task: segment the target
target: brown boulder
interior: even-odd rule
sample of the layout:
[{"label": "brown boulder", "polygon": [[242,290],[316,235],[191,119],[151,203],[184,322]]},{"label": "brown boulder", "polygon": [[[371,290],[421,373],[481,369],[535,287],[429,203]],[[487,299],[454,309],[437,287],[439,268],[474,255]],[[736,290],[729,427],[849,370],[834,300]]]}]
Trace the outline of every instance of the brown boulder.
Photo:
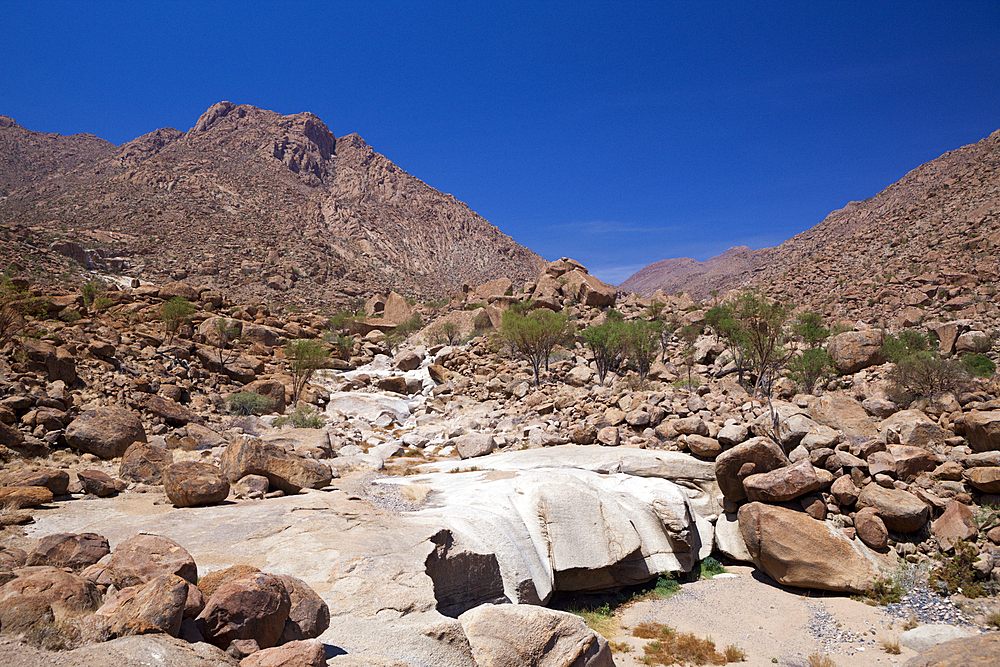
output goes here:
[{"label": "brown boulder", "polygon": [[978,529],[971,509],[966,505],[957,501],[952,501],[948,505],[943,514],[931,524],[931,531],[942,545],[949,547],[957,542],[972,539],[977,535]]},{"label": "brown boulder", "polygon": [[54,567],[43,566],[24,568],[18,571],[19,576],[0,587],[0,627],[8,628],[12,620],[9,615],[12,607],[28,598],[33,598],[42,602],[50,608],[57,621],[94,611],[100,606],[100,593],[94,584],[79,576]]},{"label": "brown boulder", "polygon": [[981,412],[973,410],[964,417],[965,429],[970,448],[976,452],[982,452],[1000,450],[1000,410],[988,411]]},{"label": "brown boulder", "polygon": [[162,477],[163,469],[173,461],[173,455],[167,448],[145,442],[136,442],[129,446],[123,455],[118,474],[125,480],[146,484],[155,485],[162,484]]},{"label": "brown boulder", "polygon": [[715,459],[718,455],[722,453],[723,449],[718,440],[708,437],[697,435],[686,435],[684,441],[691,453],[702,458]]},{"label": "brown boulder", "polygon": [[990,633],[968,638],[950,640],[939,644],[927,652],[912,658],[905,663],[903,667],[994,667],[1000,663],[1000,633]]},{"label": "brown boulder", "polygon": [[928,447],[945,442],[946,435],[943,429],[928,418],[926,414],[919,410],[903,410],[895,413],[880,423],[878,427],[880,439],[890,444],[895,443],[912,447]]},{"label": "brown boulder", "polygon": [[261,648],[274,647],[282,635],[291,606],[289,595],[278,578],[262,573],[254,573],[225,584],[218,588],[208,601],[205,608],[198,617],[203,635],[208,642],[225,649],[233,640],[254,639]]},{"label": "brown boulder", "polygon": [[290,604],[289,616],[285,623],[280,642],[284,643],[298,640],[313,639],[318,637],[330,626],[330,613],[328,605],[310,586],[300,579],[287,575],[276,575],[289,594]]},{"label": "brown boulder", "polygon": [[869,507],[862,509],[855,513],[854,524],[857,536],[860,540],[873,549],[881,551],[887,547],[888,541],[888,532],[884,523],[874,508]]},{"label": "brown boulder", "polygon": [[241,435],[228,445],[221,458],[220,465],[223,474],[230,484],[249,474],[261,475],[267,478],[272,488],[281,490],[287,494],[296,494],[303,488],[322,488],[330,483],[333,474],[328,466],[318,461],[301,457],[252,436]]},{"label": "brown boulder", "polygon": [[121,480],[115,479],[100,470],[83,470],[77,472],[77,477],[81,484],[82,491],[87,494],[91,494],[100,497],[108,497],[127,488],[127,484]]},{"label": "brown boulder", "polygon": [[982,466],[969,469],[964,472],[965,479],[974,487],[978,490],[984,493],[1000,493],[1000,467],[994,466]]},{"label": "brown boulder", "polygon": [[231,486],[215,465],[193,461],[182,461],[168,465],[163,471],[162,479],[165,493],[176,507],[188,507],[218,504],[228,497]]},{"label": "brown boulder", "polygon": [[817,475],[812,463],[806,458],[797,463],[767,472],[750,475],[743,480],[746,495],[749,500],[774,503],[787,501],[817,490],[823,486],[823,482]]},{"label": "brown boulder", "polygon": [[143,403],[143,407],[148,411],[157,416],[161,417],[168,425],[177,426],[181,426],[191,422],[200,422],[204,419],[197,415],[188,408],[169,398],[157,395],[149,395]]},{"label": "brown boulder", "polygon": [[917,531],[928,521],[929,509],[925,503],[909,492],[893,488],[885,488],[877,484],[872,483],[865,486],[860,495],[857,502],[859,507],[872,507],[876,510],[888,529],[895,532],[908,533]]},{"label": "brown boulder", "polygon": [[174,636],[178,635],[183,617],[188,594],[188,582],[176,575],[166,574],[154,578],[144,584],[120,590],[108,599],[95,613],[109,619],[108,628],[113,636],[120,636],[128,634],[144,634],[152,632],[161,632]]},{"label": "brown boulder", "polygon": [[51,491],[45,487],[39,486],[8,486],[6,487],[0,487],[0,508],[8,507],[17,508],[25,508],[36,507],[53,501],[53,495]]},{"label": "brown boulder", "polygon": [[835,480],[831,486],[831,493],[838,504],[843,507],[852,505],[857,501],[860,491],[853,482],[850,475],[842,475]]},{"label": "brown boulder", "polygon": [[938,463],[934,453],[924,448],[904,445],[889,445],[888,450],[894,461],[897,478],[905,481],[917,477],[920,473],[932,471],[937,467]]},{"label": "brown boulder", "polygon": [[484,456],[492,452],[496,447],[495,441],[490,433],[474,432],[463,435],[456,439],[455,445],[460,458],[465,459]]},{"label": "brown boulder", "polygon": [[119,589],[144,583],[162,574],[175,574],[192,583],[197,584],[197,567],[193,558],[186,550],[174,541],[163,536],[141,533],[130,537],[118,544],[113,553],[108,567],[115,587]]},{"label": "brown boulder", "polygon": [[312,640],[294,641],[255,652],[240,661],[240,667],[326,667],[325,648],[323,642]]},{"label": "brown boulder", "polygon": [[884,335],[881,329],[867,329],[869,330],[847,332],[831,337],[826,348],[839,375],[851,374],[868,367],[884,363],[884,359],[881,353],[881,347],[884,341]]},{"label": "brown boulder", "polygon": [[24,435],[18,429],[8,425],[0,420],[0,446],[15,450],[19,450],[23,446],[24,440]]},{"label": "brown boulder", "polygon": [[146,442],[146,436],[139,416],[130,410],[118,407],[100,407],[83,413],[68,425],[65,432],[66,440],[71,447],[86,453],[91,453],[103,459],[109,459],[121,456],[133,442]]},{"label": "brown boulder", "polygon": [[882,569],[891,567],[894,554],[882,557],[872,552],[860,541],[848,539],[842,531],[825,522],[816,520],[803,513],[777,506],[754,502],[741,506],[738,514],[740,529],[749,552],[755,564],[779,583],[792,586],[856,593],[865,592],[881,575]]},{"label": "brown boulder", "polygon": [[285,386],[281,381],[270,379],[260,379],[253,382],[243,388],[242,391],[251,392],[264,396],[272,401],[272,411],[282,415],[286,408],[286,393]]},{"label": "brown boulder", "polygon": [[224,569],[211,572],[203,576],[199,581],[197,585],[206,599],[211,598],[215,591],[224,584],[261,571],[257,568],[249,565],[235,565]]},{"label": "brown boulder", "polygon": [[877,434],[877,429],[862,405],[848,395],[837,392],[822,395],[810,404],[809,412],[812,419],[820,424],[842,431],[847,438],[874,438]]},{"label": "brown boulder", "polygon": [[107,539],[95,533],[72,534],[68,533],[59,533],[43,537],[28,555],[26,562],[27,566],[49,566],[63,568],[81,569],[96,563],[111,551]]},{"label": "brown boulder", "polygon": [[44,372],[50,382],[61,380],[67,385],[75,384],[77,378],[76,369],[76,360],[72,353],[64,346],[56,347],[44,341],[23,337],[21,343],[31,368],[37,371]]},{"label": "brown boulder", "polygon": [[790,464],[780,446],[769,439],[761,437],[756,437],[735,446],[719,455],[715,462],[715,473],[720,489],[725,497],[734,502],[742,502],[747,498],[743,480],[753,474],[768,472]]},{"label": "brown boulder", "polygon": [[68,493],[69,475],[65,470],[50,468],[40,468],[4,473],[0,473],[0,486],[38,486],[47,488],[55,496],[62,496]]}]

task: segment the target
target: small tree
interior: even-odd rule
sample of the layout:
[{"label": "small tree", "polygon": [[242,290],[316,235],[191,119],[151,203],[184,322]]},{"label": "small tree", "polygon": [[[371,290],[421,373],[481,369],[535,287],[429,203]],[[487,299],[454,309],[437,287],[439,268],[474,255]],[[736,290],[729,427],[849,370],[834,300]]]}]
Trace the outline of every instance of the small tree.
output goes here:
[{"label": "small tree", "polygon": [[721,304],[709,309],[705,315],[705,321],[715,334],[717,341],[722,340],[732,355],[740,385],[745,387],[746,354],[747,350],[745,336],[741,323],[735,317],[733,307],[727,304]]},{"label": "small tree", "polygon": [[23,315],[25,299],[28,297],[26,291],[18,287],[13,281],[3,278],[0,284],[0,348],[24,329],[25,324]]},{"label": "small tree", "polygon": [[302,391],[315,371],[326,366],[329,354],[320,341],[315,339],[301,339],[288,342],[285,346],[286,359],[293,378],[293,388],[292,405],[297,402]]},{"label": "small tree", "polygon": [[502,328],[504,336],[516,350],[527,358],[534,372],[535,386],[540,385],[540,372],[543,362],[547,365],[549,355],[554,347],[566,339],[568,327],[568,316],[545,309],[535,309],[525,316],[512,309],[504,313]]},{"label": "small tree", "polygon": [[164,321],[166,332],[171,339],[176,333],[182,324],[188,320],[195,311],[195,307],[185,298],[178,296],[166,302],[161,305],[160,312],[161,319]]},{"label": "small tree", "polygon": [[785,339],[784,328],[787,318],[788,311],[781,303],[758,294],[755,290],[747,289],[738,295],[733,308],[733,316],[741,332],[740,337],[748,359],[755,374],[756,378],[752,393],[770,395],[770,387],[779,369],[787,362],[790,355],[783,345]]},{"label": "small tree", "polygon": [[626,353],[630,362],[634,365],[640,379],[644,381],[647,376],[660,348],[660,333],[657,327],[653,322],[645,321],[634,321],[624,324]]},{"label": "small tree", "polygon": [[241,329],[240,323],[232,323],[225,318],[219,318],[210,333],[211,337],[211,343],[217,348],[217,356],[219,365],[224,368],[227,363],[239,355],[239,351],[236,345],[230,345],[240,335]]},{"label": "small tree", "polygon": [[701,327],[696,324],[690,324],[680,328],[678,334],[679,338],[685,343],[682,354],[682,357],[687,370],[688,382],[688,387],[692,387],[692,380],[691,375],[696,356],[696,349],[694,344],[701,333]]},{"label": "small tree", "polygon": [[787,363],[792,379],[800,385],[805,393],[809,394],[813,393],[816,383],[828,375],[831,367],[829,355],[825,349],[819,348],[810,348],[795,356]]},{"label": "small tree", "polygon": [[813,312],[803,312],[797,316],[792,328],[794,337],[806,343],[810,349],[815,349],[820,347],[830,335],[830,331],[824,327],[824,322],[821,314]]},{"label": "small tree", "polygon": [[453,345],[457,343],[460,337],[461,332],[460,327],[454,322],[450,321],[446,321],[434,325],[429,332],[433,341]]},{"label": "small tree", "polygon": [[591,350],[594,356],[599,380],[602,386],[605,384],[607,373],[617,371],[621,363],[625,348],[624,339],[621,323],[610,321],[602,324],[584,329],[581,333],[585,343]]}]

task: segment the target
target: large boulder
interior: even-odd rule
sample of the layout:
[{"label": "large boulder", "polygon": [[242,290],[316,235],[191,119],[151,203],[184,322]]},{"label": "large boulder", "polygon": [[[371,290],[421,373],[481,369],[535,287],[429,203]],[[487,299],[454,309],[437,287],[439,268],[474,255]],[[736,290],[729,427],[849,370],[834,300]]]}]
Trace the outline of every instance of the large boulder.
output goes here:
[{"label": "large boulder", "polygon": [[324,643],[318,641],[303,640],[301,641],[293,641],[274,647],[261,650],[253,653],[240,661],[240,667],[326,667],[327,663]]},{"label": "large boulder", "polygon": [[177,638],[162,634],[152,634],[122,637],[111,641],[94,644],[56,654],[18,642],[0,642],[0,664],[17,665],[53,665],[57,659],[59,667],[89,667],[111,665],[125,667],[144,665],[160,667],[239,667],[239,661],[214,646],[201,642],[193,644]]},{"label": "large boulder", "polygon": [[168,425],[177,426],[182,426],[190,422],[200,422],[204,419],[185,406],[178,403],[172,399],[157,395],[150,395],[144,399],[142,404],[145,409],[154,415],[163,419]]},{"label": "large boulder", "polygon": [[165,467],[173,462],[173,455],[169,449],[145,441],[134,443],[127,448],[123,455],[118,474],[125,480],[146,484],[157,485],[162,483],[162,474]]},{"label": "large boulder", "polygon": [[747,497],[743,482],[748,476],[768,472],[789,465],[789,461],[779,445],[765,437],[756,437],[735,446],[719,455],[716,459],[714,468],[719,487],[725,497],[734,502],[743,502]]},{"label": "large boulder", "polygon": [[809,459],[803,459],[794,464],[763,473],[754,474],[745,478],[743,482],[747,498],[752,501],[770,502],[774,503],[787,501],[820,489],[825,481],[819,477]]},{"label": "large boulder", "polygon": [[45,373],[50,382],[63,381],[67,386],[75,383],[77,378],[76,369],[76,360],[72,353],[64,346],[56,347],[47,342],[23,336],[21,343],[30,366],[34,370]]},{"label": "large boulder", "polygon": [[937,459],[933,453],[926,448],[904,445],[889,445],[887,449],[890,456],[892,457],[896,476],[902,480],[908,480],[916,477],[921,473],[935,470],[938,464]]},{"label": "large boulder", "polygon": [[496,443],[492,435],[488,433],[476,432],[472,432],[461,436],[454,442],[459,455],[463,459],[473,458],[483,456],[489,454],[496,448]]},{"label": "large boulder", "polygon": [[741,507],[738,513],[740,529],[753,562],[779,583],[792,586],[855,593],[860,593],[868,589],[892,563],[892,557],[874,553],[858,540],[851,540],[841,530],[826,522],[819,521],[806,514],[778,506],[752,502]]},{"label": "large boulder", "polygon": [[846,394],[835,392],[821,396],[810,404],[809,411],[812,418],[819,423],[838,430],[842,431],[847,438],[860,438],[865,439],[877,437],[877,429],[863,406],[858,402]]},{"label": "large boulder", "polygon": [[233,640],[253,639],[261,649],[276,646],[284,630],[291,606],[290,597],[279,578],[263,573],[255,573],[222,585],[214,593],[197,619],[201,624],[202,633],[206,640],[225,650]]},{"label": "large boulder", "polygon": [[929,514],[929,508],[924,502],[914,495],[904,490],[892,488],[886,488],[874,483],[870,483],[863,488],[857,502],[858,507],[874,507],[885,524],[888,530],[896,532],[909,533],[919,530],[927,521]]},{"label": "large boulder", "polygon": [[97,610],[96,614],[108,618],[108,628],[113,636],[159,632],[177,636],[179,632],[188,595],[189,582],[175,575],[165,574],[154,578],[146,583],[138,586],[124,588],[113,595]]},{"label": "large boulder", "polygon": [[971,449],[976,452],[982,452],[1000,450],[1000,410],[987,411],[981,412],[973,410],[965,416],[964,420],[967,438]]},{"label": "large boulder", "polygon": [[878,427],[879,439],[888,443],[896,443],[912,447],[922,447],[926,448],[943,443],[947,436],[942,428],[928,418],[926,414],[919,410],[904,410],[895,413],[880,423]]},{"label": "large boulder", "polygon": [[1000,494],[1000,467],[996,466],[979,466],[964,471],[963,476],[972,486],[983,493]]},{"label": "large boulder", "polygon": [[289,494],[296,494],[303,488],[318,489],[328,485],[332,479],[332,472],[328,466],[316,460],[303,458],[278,446],[264,442],[258,438],[246,435],[241,435],[228,445],[221,458],[220,465],[224,476],[232,484],[247,475],[254,474],[266,477],[271,487]]},{"label": "large boulder", "polygon": [[931,531],[941,544],[949,546],[960,541],[970,540],[977,535],[978,530],[973,513],[968,506],[960,502],[951,501],[942,515],[931,523]]},{"label": "large boulder", "polygon": [[885,362],[881,352],[881,347],[884,341],[884,332],[879,329],[867,329],[869,330],[847,332],[831,337],[827,346],[827,350],[833,361],[835,370],[840,374],[851,374],[868,367]]},{"label": "large boulder", "polygon": [[16,508],[25,508],[36,507],[53,501],[53,494],[48,488],[41,486],[7,486],[5,487],[0,487],[0,508],[9,507]]},{"label": "large boulder", "polygon": [[613,667],[614,663],[607,641],[588,627],[581,617],[569,613],[532,605],[481,605],[462,614],[459,618],[477,664],[481,667],[504,667],[518,665],[540,667]]},{"label": "large boulder", "polygon": [[[33,619],[21,617],[25,614],[51,613],[56,622],[94,611],[100,606],[100,592],[94,584],[80,576],[49,566],[40,566],[20,569],[17,577],[0,587],[0,627],[7,629],[15,626],[26,627],[31,625]],[[35,604],[26,604],[29,600]]]},{"label": "large boulder", "polygon": [[47,488],[55,496],[63,496],[68,492],[69,476],[65,470],[54,468],[37,468],[8,472],[0,472],[0,486],[38,486]]},{"label": "large boulder", "polygon": [[317,638],[330,626],[330,612],[327,604],[310,586],[300,579],[287,575],[276,575],[289,595],[290,603],[290,610],[280,639],[281,643]]},{"label": "large boulder", "polygon": [[109,565],[110,574],[115,587],[119,589],[142,584],[158,576],[165,574],[175,574],[193,584],[197,583],[197,566],[192,556],[181,546],[171,539],[158,535],[141,533],[128,538],[117,545],[113,552]]},{"label": "large boulder", "polygon": [[76,473],[81,486],[82,493],[93,495],[99,497],[108,497],[126,489],[128,484],[121,480],[114,478],[100,470],[89,469],[87,470],[81,470]]},{"label": "large boulder", "polygon": [[162,478],[165,493],[173,504],[178,507],[189,507],[216,504],[225,500],[230,493],[230,484],[217,467],[211,464],[193,461],[183,461],[170,464],[164,468]]},{"label": "large boulder", "polygon": [[71,422],[65,430],[65,437],[70,446],[80,451],[93,454],[104,460],[122,456],[130,445],[135,442],[146,442],[147,438],[140,419],[136,413],[121,407],[99,407],[85,412]]},{"label": "large boulder", "polygon": [[43,537],[28,555],[26,565],[35,566],[45,565],[63,568],[82,569],[96,563],[110,552],[108,540],[100,535],[93,533],[72,534],[68,533],[58,533]]},{"label": "large boulder", "polygon": [[1000,633],[989,633],[968,638],[954,639],[940,643],[926,653],[913,657],[905,663],[903,667],[993,667],[1000,663]]}]

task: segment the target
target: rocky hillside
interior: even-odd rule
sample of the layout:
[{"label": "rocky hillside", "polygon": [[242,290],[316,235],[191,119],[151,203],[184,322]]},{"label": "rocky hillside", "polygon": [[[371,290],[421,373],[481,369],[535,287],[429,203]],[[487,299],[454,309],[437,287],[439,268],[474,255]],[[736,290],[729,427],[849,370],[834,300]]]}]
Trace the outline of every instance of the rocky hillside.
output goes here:
[{"label": "rocky hillside", "polygon": [[309,112],[286,116],[248,106],[222,102],[212,106],[187,133],[165,127],[117,147],[89,135],[62,137],[27,131],[6,117],[0,125],[0,220],[0,263],[35,274],[35,279],[71,282],[81,269],[65,257],[100,268],[122,267],[125,275],[159,283],[175,278],[232,294],[234,298],[313,306],[392,287],[408,295],[443,295],[463,285],[504,277],[519,283],[535,275],[544,262],[536,254],[519,245],[453,197],[439,192],[397,167],[354,134],[337,139],[320,119]]},{"label": "rocky hillside", "polygon": [[[647,295],[659,288],[670,294],[685,290],[695,298],[706,298],[711,289],[726,290],[752,284],[799,304],[853,320],[879,318],[888,310],[915,298],[920,306],[935,300],[943,303],[961,296],[963,302],[953,302],[950,311],[989,307],[995,281],[1000,274],[996,247],[1000,242],[1000,130],[978,142],[950,152],[909,172],[899,181],[868,200],[851,203],[828,216],[823,222],[774,248],[754,250],[735,248],[698,266],[677,259],[658,262],[642,269],[621,287]],[[922,291],[925,296],[915,297],[913,291]]]}]

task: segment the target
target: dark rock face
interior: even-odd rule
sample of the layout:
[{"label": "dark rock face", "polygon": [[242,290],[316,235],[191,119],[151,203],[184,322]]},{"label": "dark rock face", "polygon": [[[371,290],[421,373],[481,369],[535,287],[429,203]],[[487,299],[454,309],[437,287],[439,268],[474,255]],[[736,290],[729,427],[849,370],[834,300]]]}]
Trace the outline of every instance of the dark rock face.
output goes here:
[{"label": "dark rock face", "polygon": [[91,453],[103,459],[109,459],[122,456],[130,445],[135,442],[146,442],[146,436],[139,416],[127,409],[116,407],[101,407],[83,413],[66,427],[66,438],[71,447],[87,453]]},{"label": "dark rock face", "polygon": [[94,533],[72,534],[62,533],[46,536],[40,541],[28,556],[27,565],[32,566],[43,565],[81,569],[94,564],[111,552],[107,539]]},{"label": "dark rock face", "polygon": [[202,633],[209,642],[225,650],[233,640],[254,639],[260,648],[268,648],[276,645],[284,630],[291,606],[290,598],[284,586],[277,577],[261,573],[255,573],[222,585],[212,595],[198,619],[201,623]]},{"label": "dark rock face", "polygon": [[230,485],[215,465],[191,461],[183,461],[170,464],[163,471],[163,485],[168,498],[178,507],[187,507],[216,504],[223,501],[229,495]]}]

